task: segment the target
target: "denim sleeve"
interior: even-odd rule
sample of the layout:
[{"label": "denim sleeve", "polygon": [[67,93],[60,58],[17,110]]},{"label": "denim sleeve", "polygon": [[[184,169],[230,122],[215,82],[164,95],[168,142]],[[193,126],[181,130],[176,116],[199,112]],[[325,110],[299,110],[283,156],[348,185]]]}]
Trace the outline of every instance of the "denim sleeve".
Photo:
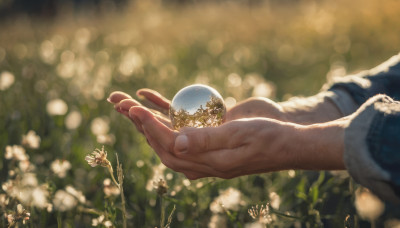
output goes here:
[{"label": "denim sleeve", "polygon": [[332,100],[339,108],[344,116],[347,116],[355,111],[370,98],[378,94],[385,94],[396,100],[400,100],[400,54],[394,56],[385,62],[374,68],[357,74],[335,79],[331,84],[328,90],[334,92],[335,96]]},{"label": "denim sleeve", "polygon": [[356,112],[349,116],[350,120],[350,124],[345,128],[345,143],[344,160],[346,168],[355,181],[363,185],[368,188],[377,195],[384,200],[396,203],[400,203],[400,102],[395,101],[389,97],[384,95],[376,95],[365,102]]}]

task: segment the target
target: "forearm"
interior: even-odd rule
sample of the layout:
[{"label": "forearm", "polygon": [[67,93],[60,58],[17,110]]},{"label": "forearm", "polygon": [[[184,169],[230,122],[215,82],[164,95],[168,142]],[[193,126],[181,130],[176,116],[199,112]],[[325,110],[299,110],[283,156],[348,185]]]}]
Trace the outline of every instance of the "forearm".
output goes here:
[{"label": "forearm", "polygon": [[344,116],[343,115],[336,105],[331,99],[332,96],[334,96],[333,92],[323,92],[314,96],[305,98],[293,98],[287,101],[279,103],[283,111],[284,115],[284,120],[295,123],[300,124],[309,124],[322,123],[338,119]]},{"label": "forearm", "polygon": [[287,160],[292,164],[289,164],[290,169],[316,170],[336,170],[345,169],[343,158],[344,146],[344,130],[347,125],[348,118],[333,121],[321,124],[317,124],[305,126],[299,125],[292,125],[285,134],[289,136],[283,150],[291,157]]}]

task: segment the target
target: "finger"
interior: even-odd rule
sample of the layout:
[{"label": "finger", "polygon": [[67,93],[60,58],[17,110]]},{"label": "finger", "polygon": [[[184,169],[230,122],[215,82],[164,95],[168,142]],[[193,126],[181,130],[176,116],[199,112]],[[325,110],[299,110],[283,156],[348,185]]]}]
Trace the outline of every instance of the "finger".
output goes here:
[{"label": "finger", "polygon": [[[129,109],[134,106],[143,106],[142,104],[134,99],[125,99],[121,101],[119,101],[121,102],[113,106],[118,110],[116,111],[124,111],[129,112]],[[148,109],[156,116],[157,116],[165,118],[162,113],[161,113],[156,110]]]},{"label": "finger", "polygon": [[243,134],[239,130],[238,124],[233,122],[228,123],[217,127],[210,127],[195,129],[197,128],[183,128],[178,136],[175,141],[174,152],[177,153],[203,153],[205,152],[223,149],[231,149],[239,146],[243,142],[240,138]]},{"label": "finger", "polygon": [[165,151],[163,147],[158,143],[158,141],[153,138],[152,135],[145,131],[145,135],[150,145],[158,155],[162,163],[169,168],[175,171],[183,173],[187,178],[192,180],[200,178],[207,177],[223,176],[223,173],[218,172],[206,165],[196,163],[191,161],[180,159],[176,157],[172,154],[167,151]]},{"label": "finger", "polygon": [[[128,114],[130,108],[134,106],[141,106],[141,104],[137,101],[133,99],[124,99],[115,105],[114,106],[115,109],[120,112],[124,114]],[[129,115],[126,116],[129,117]]]},{"label": "finger", "polygon": [[142,107],[135,106],[130,108],[129,112],[129,116],[133,118],[137,118],[140,122],[144,130],[155,140],[167,151],[172,151],[175,139],[177,132],[172,130],[156,118],[153,113],[146,108]]},{"label": "finger", "polygon": [[136,105],[140,105],[141,104],[132,99],[125,99],[115,105],[114,106],[115,109],[122,114],[132,121],[135,125],[136,128],[139,132],[144,133],[140,122],[137,118],[129,116],[129,108]]},{"label": "finger", "polygon": [[[125,99],[121,101],[118,104],[114,105],[114,108],[119,112],[129,118],[136,123],[139,122],[135,118],[131,118],[129,115],[129,110],[131,107],[138,106],[142,106],[139,102],[134,99]],[[154,110],[150,110],[157,119],[165,125],[170,128],[172,127],[169,118],[164,117],[163,115],[158,112]]]},{"label": "finger", "polygon": [[170,100],[169,100],[160,94],[156,91],[149,89],[141,89],[137,91],[137,96],[142,97],[151,102],[153,104],[149,104],[150,108],[153,108],[167,115],[168,115],[168,111],[170,107]]},{"label": "finger", "polygon": [[127,99],[131,99],[132,97],[126,93],[119,91],[115,91],[114,93],[113,91],[107,99],[108,102],[115,104],[119,103],[122,100]]}]

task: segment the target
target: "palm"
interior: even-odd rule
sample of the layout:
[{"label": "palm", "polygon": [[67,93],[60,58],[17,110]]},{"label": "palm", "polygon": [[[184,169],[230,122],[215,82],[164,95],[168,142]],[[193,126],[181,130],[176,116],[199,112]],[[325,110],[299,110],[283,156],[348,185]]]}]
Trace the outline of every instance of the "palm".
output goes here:
[{"label": "palm", "polygon": [[[159,121],[171,128],[171,123],[168,114],[171,101],[154,90],[146,89],[138,90],[137,94],[141,99],[140,103],[127,94],[122,92],[113,92],[109,98],[109,102],[114,103],[117,110],[129,118],[129,109],[134,106],[142,106],[150,109]],[[279,120],[283,120],[283,116],[281,108],[277,103],[265,98],[251,98],[237,104],[226,112],[226,122],[238,119],[256,117],[265,117]]]},{"label": "palm", "polygon": [[258,117],[262,117],[280,120],[284,120],[284,117],[282,109],[278,104],[266,98],[250,98],[237,104],[233,107],[228,110],[226,118],[226,121],[230,121],[238,119],[247,118]]}]

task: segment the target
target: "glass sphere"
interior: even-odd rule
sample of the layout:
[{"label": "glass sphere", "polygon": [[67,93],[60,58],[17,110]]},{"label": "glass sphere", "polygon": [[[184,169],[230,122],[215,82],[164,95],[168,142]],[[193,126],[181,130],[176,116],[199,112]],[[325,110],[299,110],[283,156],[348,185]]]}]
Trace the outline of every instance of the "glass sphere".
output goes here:
[{"label": "glass sphere", "polygon": [[199,84],[194,84],[181,89],[174,97],[171,104],[169,113],[173,128],[177,130],[183,127],[194,127],[198,128],[207,127],[213,127],[221,125],[224,120],[226,109],[223,99],[219,93],[214,89],[208,86]]}]

